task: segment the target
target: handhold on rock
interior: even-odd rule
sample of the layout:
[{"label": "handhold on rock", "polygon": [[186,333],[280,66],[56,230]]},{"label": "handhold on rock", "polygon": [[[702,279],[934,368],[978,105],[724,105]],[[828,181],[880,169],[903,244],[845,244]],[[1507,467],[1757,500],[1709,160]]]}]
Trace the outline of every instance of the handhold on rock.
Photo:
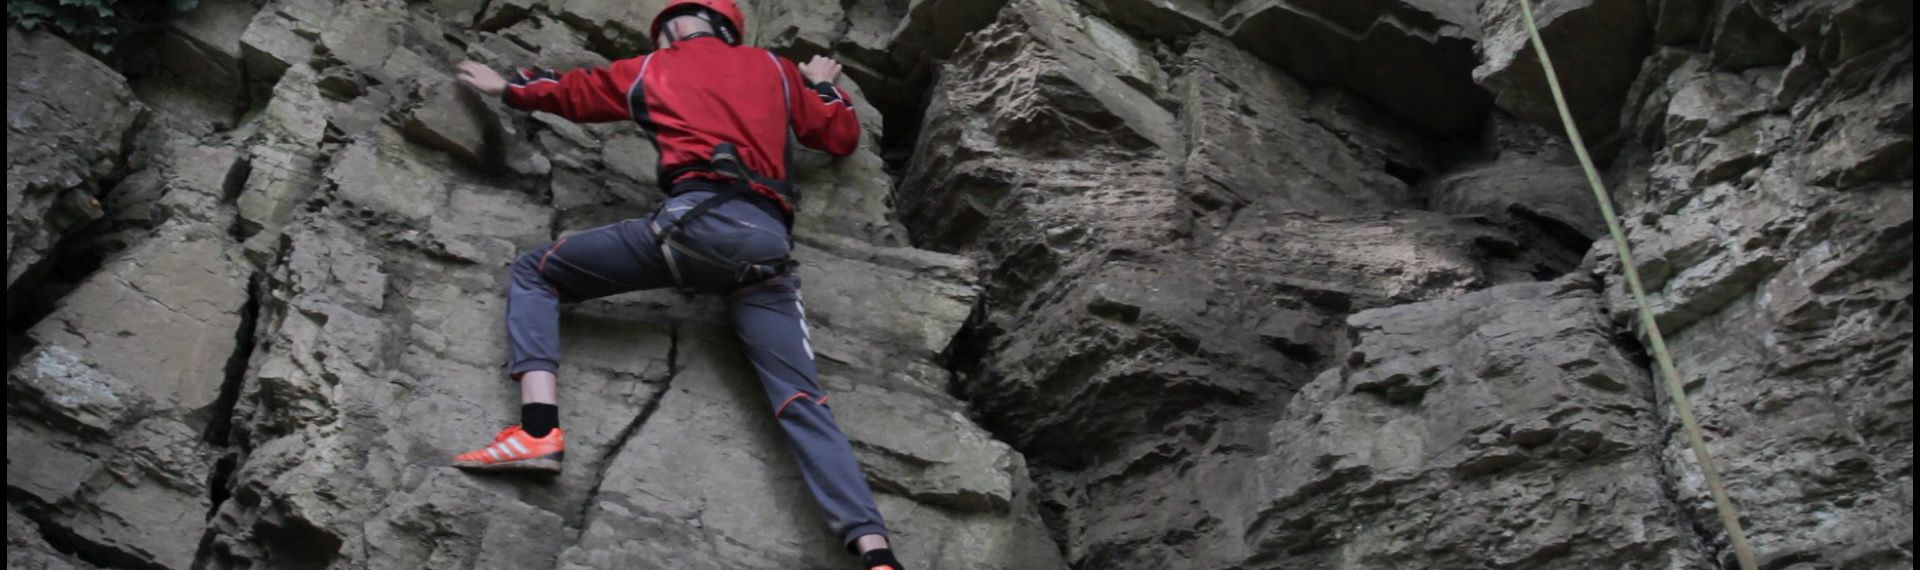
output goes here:
[{"label": "handhold on rock", "polygon": [[495,159],[504,155],[499,118],[481,99],[478,94],[452,81],[438,81],[421,88],[418,93],[422,101],[407,113],[403,131],[409,140],[448,153],[461,162],[476,169],[491,170],[503,162]]}]

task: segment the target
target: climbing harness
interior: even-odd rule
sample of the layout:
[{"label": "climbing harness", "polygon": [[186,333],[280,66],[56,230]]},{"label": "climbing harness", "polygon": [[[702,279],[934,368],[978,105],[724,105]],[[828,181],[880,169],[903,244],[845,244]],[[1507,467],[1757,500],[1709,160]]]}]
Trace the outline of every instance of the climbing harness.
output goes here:
[{"label": "climbing harness", "polygon": [[1519,0],[1532,44],[1541,63],[1552,95],[1572,145],[1590,183],[1617,249],[1621,266],[1669,393],[1703,473],[1720,518],[1727,532],[1736,557],[1743,570],[1758,570],[1757,559],[1740,520],[1738,511],[1728,493],[1721,475],[1715,465],[1682,380],[1644,289],[1625,231],[1613,206],[1611,197],[1588,151],[1574,119],[1542,37],[1529,0]]},{"label": "climbing harness", "polygon": [[[738,289],[790,274],[797,269],[798,263],[788,256],[773,259],[749,261],[732,260],[702,241],[686,239],[685,232],[688,225],[708,214],[721,204],[738,199],[761,198],[771,201],[771,197],[760,193],[754,186],[765,187],[788,201],[797,199],[797,192],[787,183],[758,176],[741,163],[736,147],[730,143],[721,143],[715,147],[708,162],[702,165],[678,170],[668,180],[693,171],[711,172],[725,179],[726,184],[676,219],[668,216],[656,216],[651,225],[675,282],[684,289],[690,287],[678,263],[678,256],[728,271],[734,277],[733,288]],[[792,211],[782,208],[782,220],[791,231]]]},{"label": "climbing harness", "polygon": [[[675,282],[683,292],[693,292],[698,288],[689,283],[678,261],[682,257],[729,272],[733,277],[729,294],[794,273],[799,265],[790,255],[772,259],[742,261],[733,259],[700,240],[685,239],[687,225],[707,215],[718,206],[734,200],[747,200],[776,214],[791,235],[800,195],[798,188],[785,181],[762,176],[746,166],[736,145],[727,142],[716,144],[705,161],[661,172],[657,178],[670,197],[695,190],[682,179],[703,174],[725,184],[710,196],[676,219],[661,211],[650,224]],[[646,108],[642,88],[653,55],[649,55],[629,94],[629,107],[650,139],[657,128],[638,110]],[[676,5],[702,6],[720,11],[723,17],[738,25],[744,19],[730,0],[679,0]],[[780,78],[786,124],[791,124],[793,113],[791,88],[777,58],[769,53],[769,59]],[[783,158],[786,164],[792,164],[792,144],[787,144]],[[654,25],[656,30],[665,19],[657,19]]]}]

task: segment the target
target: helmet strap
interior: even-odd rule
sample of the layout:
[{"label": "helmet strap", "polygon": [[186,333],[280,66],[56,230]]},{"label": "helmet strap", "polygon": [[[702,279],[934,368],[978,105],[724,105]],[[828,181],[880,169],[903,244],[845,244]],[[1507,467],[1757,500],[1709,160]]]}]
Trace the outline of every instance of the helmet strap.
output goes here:
[{"label": "helmet strap", "polygon": [[[732,23],[723,17],[717,18],[712,10],[705,8],[691,8],[684,14],[680,14],[672,17],[694,16],[708,22],[713,29],[715,35],[730,45],[740,45],[741,40]],[[669,18],[669,24],[663,32],[669,41],[677,43],[684,40],[697,38],[708,33],[703,32],[697,33],[682,37],[677,34],[677,30],[670,24],[671,18]]]},{"label": "helmet strap", "polygon": [[730,22],[723,17],[716,18],[712,10],[702,8],[695,13],[699,17],[708,22],[713,28],[721,39],[731,45],[740,45],[740,39]]}]

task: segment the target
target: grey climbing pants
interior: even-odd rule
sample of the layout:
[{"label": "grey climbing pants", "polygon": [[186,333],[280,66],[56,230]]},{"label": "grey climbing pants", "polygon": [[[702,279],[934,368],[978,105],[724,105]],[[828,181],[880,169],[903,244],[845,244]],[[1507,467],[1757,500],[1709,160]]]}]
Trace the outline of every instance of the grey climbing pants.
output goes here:
[{"label": "grey climbing pants", "polygon": [[[674,264],[691,286],[728,295],[735,328],[759,377],[805,481],[822,508],[831,530],[849,545],[860,536],[887,533],[873,495],[845,435],[836,424],[819,383],[797,278],[790,275],[733,292],[733,275],[675,254]],[[509,370],[516,377],[531,371],[557,372],[560,352],[559,303],[583,301],[627,292],[677,286],[648,219],[636,219],[582,232],[524,254],[513,264],[507,316],[511,355]],[[689,223],[684,239],[701,240],[720,254],[743,262],[785,257],[791,246],[785,225],[765,209],[747,200],[733,200]],[[674,197],[654,216],[675,219],[712,194],[698,190]]]}]

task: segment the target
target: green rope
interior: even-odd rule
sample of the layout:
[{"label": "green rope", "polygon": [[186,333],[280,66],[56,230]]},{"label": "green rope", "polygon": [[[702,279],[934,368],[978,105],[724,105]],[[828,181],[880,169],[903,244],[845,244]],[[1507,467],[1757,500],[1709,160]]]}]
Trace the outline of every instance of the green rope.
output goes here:
[{"label": "green rope", "polygon": [[1619,260],[1631,293],[1638,306],[1640,317],[1679,417],[1688,435],[1691,447],[1701,468],[1720,517],[1729,537],[1742,570],[1758,570],[1757,559],[1740,521],[1738,510],[1728,494],[1722,478],[1713,461],[1682,380],[1647,297],[1624,229],[1613,207],[1611,198],[1576,125],[1533,13],[1530,0],[1518,0],[1535,50],[1543,67],[1547,81],[1570,140],[1588,179],[1618,250]]}]

